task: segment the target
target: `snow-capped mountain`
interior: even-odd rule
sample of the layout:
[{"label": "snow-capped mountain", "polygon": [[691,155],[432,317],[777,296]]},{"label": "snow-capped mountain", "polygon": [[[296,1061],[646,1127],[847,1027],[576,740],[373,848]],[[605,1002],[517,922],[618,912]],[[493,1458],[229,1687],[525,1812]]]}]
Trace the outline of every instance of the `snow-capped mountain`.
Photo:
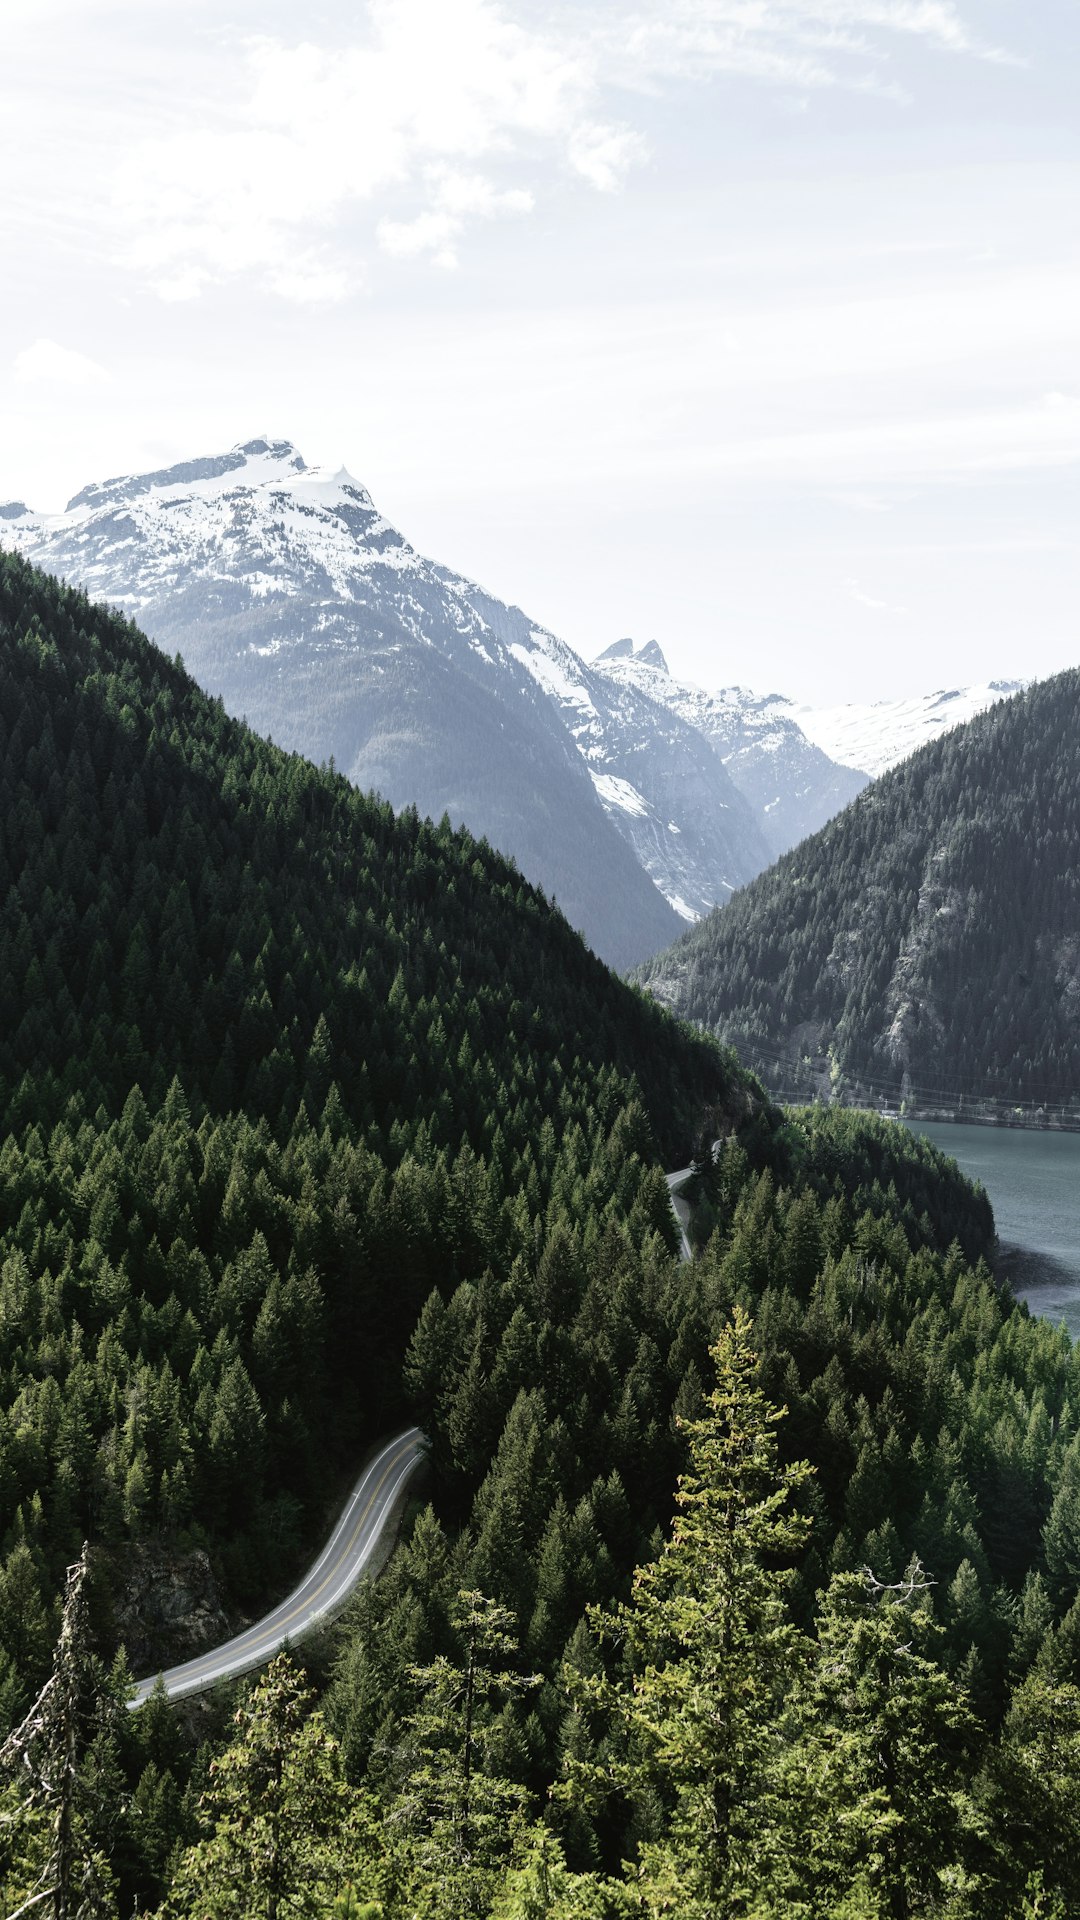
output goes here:
[{"label": "snow-capped mountain", "polygon": [[[510,650],[558,710],[585,763],[598,798],[662,894],[684,921],[693,922],[770,861],[771,851],[753,811],[698,730],[631,683],[622,685],[583,661],[570,647],[543,629],[532,628],[527,637],[510,639]],[[500,607],[484,597],[479,604],[496,631],[501,631]]]},{"label": "snow-capped mountain", "polygon": [[439,818],[444,811],[516,858],[525,875],[546,887],[604,957],[624,967],[668,944],[677,931],[767,864],[771,849],[753,812],[699,728],[637,686],[616,684],[526,617],[413,549],[348,473],[310,470],[292,443],[260,437],[219,456],[86,487],[59,515],[39,516],[16,502],[0,508],[0,541],[129,613],[231,709],[286,746],[334,763],[360,785]]},{"label": "snow-capped mountain", "polygon": [[907,757],[929,741],[1025,688],[1027,680],[1004,680],[866,705],[854,704],[817,708],[774,697],[768,706],[779,717],[795,721],[805,736],[826,754],[875,777]]},{"label": "snow-capped mountain", "polygon": [[837,764],[786,711],[787,703],[774,696],[759,696],[738,685],[710,692],[673,678],[659,645],[653,640],[637,650],[626,638],[609,647],[593,664],[617,687],[637,689],[692,727],[710,744],[759,821],[772,857],[777,857],[829,820],[867,784],[867,776],[852,762]]}]

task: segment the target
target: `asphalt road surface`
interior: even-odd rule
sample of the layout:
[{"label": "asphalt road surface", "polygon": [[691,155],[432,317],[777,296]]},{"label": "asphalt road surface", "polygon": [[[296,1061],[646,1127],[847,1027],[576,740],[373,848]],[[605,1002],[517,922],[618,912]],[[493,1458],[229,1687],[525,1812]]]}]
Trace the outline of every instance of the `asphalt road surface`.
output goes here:
[{"label": "asphalt road surface", "polygon": [[[226,1643],[162,1674],[166,1694],[173,1699],[205,1690],[220,1681],[247,1672],[272,1658],[287,1642],[296,1640],[338,1609],[365,1570],[390,1521],[399,1495],[426,1458],[424,1436],[415,1426],[388,1442],[363,1472],[325,1549],[298,1587],[270,1614]],[[129,1707],[136,1708],[145,1702],[157,1684],[158,1675],[139,1681]]]},{"label": "asphalt road surface", "polygon": [[666,1175],[673,1213],[679,1230],[680,1240],[680,1258],[688,1261],[692,1254],[687,1232],[690,1222],[690,1209],[688,1203],[679,1197],[679,1191],[683,1184],[691,1178],[694,1168],[688,1167]]}]

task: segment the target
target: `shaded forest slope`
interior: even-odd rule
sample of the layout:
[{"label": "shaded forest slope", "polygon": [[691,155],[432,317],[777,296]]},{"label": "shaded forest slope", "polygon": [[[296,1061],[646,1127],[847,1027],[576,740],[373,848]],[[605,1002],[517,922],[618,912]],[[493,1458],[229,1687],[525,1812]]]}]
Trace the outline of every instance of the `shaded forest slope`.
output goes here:
[{"label": "shaded forest slope", "polygon": [[781,1085],[792,1088],[800,1060],[831,1064],[863,1090],[991,1097],[1063,1104],[1080,1098],[1080,672],[1070,671],[1029,689],[928,746],[866,790],[848,809],[638,974],[659,1000],[743,1047],[765,1069],[778,1061]]},{"label": "shaded forest slope", "polygon": [[760,1093],[714,1049],[609,974],[537,889],[484,843],[392,810],[254,736],[128,624],[11,556],[0,556],[0,1634],[17,1699],[42,1668],[61,1571],[86,1535],[118,1551],[148,1535],[210,1547],[234,1597],[260,1595],[322,1526],[328,1484],[403,1407],[400,1360],[429,1290],[521,1268],[529,1288],[561,1210],[599,1231],[609,1214],[643,1237],[672,1235],[661,1156],[686,1156],[699,1129],[763,1112]]}]

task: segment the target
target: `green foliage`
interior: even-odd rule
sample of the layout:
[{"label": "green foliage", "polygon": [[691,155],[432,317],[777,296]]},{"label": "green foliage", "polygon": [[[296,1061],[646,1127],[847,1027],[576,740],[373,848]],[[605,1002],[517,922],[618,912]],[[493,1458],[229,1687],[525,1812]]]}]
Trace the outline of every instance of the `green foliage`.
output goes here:
[{"label": "green foliage", "polygon": [[965,1693],[933,1657],[944,1635],[927,1607],[928,1585],[916,1560],[901,1581],[887,1587],[869,1573],[837,1575],[823,1597],[816,1622],[814,1655],[806,1680],[793,1697],[781,1788],[783,1843],[774,1866],[789,1912],[827,1918],[858,1898],[858,1911],[887,1917],[941,1910],[954,1895],[974,1896],[980,1889],[974,1870],[978,1825],[971,1788],[982,1735]]},{"label": "green foliage", "polygon": [[26,1716],[0,1747],[0,1782],[15,1781],[16,1793],[0,1796],[0,1886],[12,1912],[33,1911],[46,1920],[116,1920],[115,1884],[108,1857],[119,1810],[115,1800],[115,1740],[118,1700],[92,1650],[86,1589],[88,1570],[85,1552],[69,1570],[52,1672]]},{"label": "green foliage", "polygon": [[464,1916],[487,1911],[499,1868],[510,1856],[527,1807],[527,1794],[503,1767],[508,1732],[507,1707],[539,1682],[539,1676],[524,1676],[516,1668],[517,1649],[511,1613],[478,1591],[461,1590],[449,1610],[449,1626],[460,1648],[460,1665],[443,1655],[410,1673],[420,1697],[405,1724],[404,1739],[396,1761],[395,1797],[390,1818],[403,1836],[410,1901],[422,1912]]},{"label": "green foliage", "polygon": [[897,1102],[905,1073],[917,1098],[955,1108],[962,1095],[1062,1105],[1080,1099],[1080,1036],[1071,1006],[1080,892],[1075,852],[1080,825],[1080,673],[1072,671],[1038,684],[925,747],[865,790],[848,808],[638,972],[676,1010],[735,1041],[780,1088],[800,1085],[800,1061],[811,1033],[815,1084],[831,1061],[834,1078]]},{"label": "green foliage", "polygon": [[596,1629],[623,1650],[625,1676],[582,1683],[583,1698],[612,1719],[604,1764],[571,1763],[571,1777],[592,1796],[607,1782],[634,1795],[653,1785],[663,1807],[664,1836],[643,1848],[643,1879],[692,1915],[734,1910],[762,1829],[762,1797],[770,1763],[769,1732],[805,1658],[805,1646],[784,1603],[793,1559],[805,1544],[809,1524],[791,1505],[810,1477],[807,1465],[779,1466],[775,1427],[779,1417],[756,1385],[748,1318],[739,1308],[712,1350],[718,1378],[703,1415],[686,1428],[691,1462],[679,1483],[675,1528],[659,1560],[637,1572],[631,1600],[610,1617],[595,1616]]},{"label": "green foliage", "polygon": [[178,1859],[162,1918],[180,1920],[197,1913],[202,1920],[286,1920],[286,1916],[323,1916],[350,1885],[350,1865],[358,1836],[350,1821],[353,1800],[341,1777],[337,1751],[287,1655],[275,1658],[235,1717],[236,1734],[227,1749],[211,1764],[209,1785],[198,1813],[203,1836]]},{"label": "green foliage", "polygon": [[[431,1440],[430,1493],[378,1583],[364,1583],[333,1646],[323,1723],[288,1664],[278,1665],[202,1754],[165,1700],[79,1740],[84,1855],[107,1861],[123,1912],[165,1901],[172,1920],[239,1911],[346,1916],[713,1914],[732,1920],[1017,1919],[1076,1907],[1075,1690],[1080,1674],[1076,1489],[1080,1378],[1068,1340],[996,1290],[982,1262],[994,1232],[988,1205],[926,1144],[865,1114],[776,1112],[732,1062],[605,974],[536,892],[481,842],[391,811],[238,728],[125,623],[0,556],[0,926],[0,1715],[19,1722],[48,1670],[63,1571],[85,1534],[97,1541],[95,1606],[104,1633],[133,1541],[209,1547],[229,1595],[255,1605],[308,1551],[361,1448],[410,1408]],[[9,1887],[29,1898],[55,1839],[46,1804],[5,1788],[0,1813]],[[694,1152],[695,1260],[680,1264],[661,1168]],[[1036,1807],[1045,1781],[1061,1845],[1043,1837]],[[714,1348],[722,1378],[702,1408]]]},{"label": "green foliage", "polygon": [[[128,624],[8,555],[0,555],[0,1629],[0,1708],[8,1725],[45,1675],[62,1572],[85,1534],[109,1550],[118,1580],[129,1542],[150,1536],[211,1549],[230,1594],[253,1606],[309,1549],[324,1518],[326,1485],[341,1484],[366,1444],[404,1413],[400,1362],[425,1299],[517,1276],[524,1306],[535,1290],[559,1317],[583,1281],[581,1233],[610,1219],[663,1243],[672,1230],[651,1157],[691,1138],[707,1108],[749,1115],[761,1099],[733,1065],[613,978],[515,868],[469,836],[391,809],[235,724]],[[454,1412],[469,1470],[482,1478],[494,1442],[479,1380]],[[508,1342],[503,1374],[526,1363]]]}]

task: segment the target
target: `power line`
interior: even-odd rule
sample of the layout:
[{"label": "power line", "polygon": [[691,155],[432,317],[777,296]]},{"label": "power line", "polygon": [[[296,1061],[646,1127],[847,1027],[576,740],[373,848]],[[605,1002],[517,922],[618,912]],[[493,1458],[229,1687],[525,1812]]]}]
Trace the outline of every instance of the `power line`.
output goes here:
[{"label": "power line", "polygon": [[[842,1070],[844,1078],[853,1082],[855,1087],[899,1102],[905,1099],[917,1104],[946,1106],[957,1109],[968,1103],[999,1108],[1003,1110],[1048,1107],[1072,1111],[1080,1118],[1080,1104],[1072,1091],[1033,1089],[1020,1096],[988,1091],[971,1083],[962,1087],[935,1087],[914,1082],[908,1074],[898,1078],[872,1071],[852,1068]],[[774,1041],[747,1035],[718,1032],[716,1037],[732,1048],[744,1065],[751,1067],[765,1063],[791,1074],[795,1066],[789,1049],[780,1048]],[[819,1076],[831,1072],[832,1064],[826,1055],[811,1056],[805,1072]]]}]

